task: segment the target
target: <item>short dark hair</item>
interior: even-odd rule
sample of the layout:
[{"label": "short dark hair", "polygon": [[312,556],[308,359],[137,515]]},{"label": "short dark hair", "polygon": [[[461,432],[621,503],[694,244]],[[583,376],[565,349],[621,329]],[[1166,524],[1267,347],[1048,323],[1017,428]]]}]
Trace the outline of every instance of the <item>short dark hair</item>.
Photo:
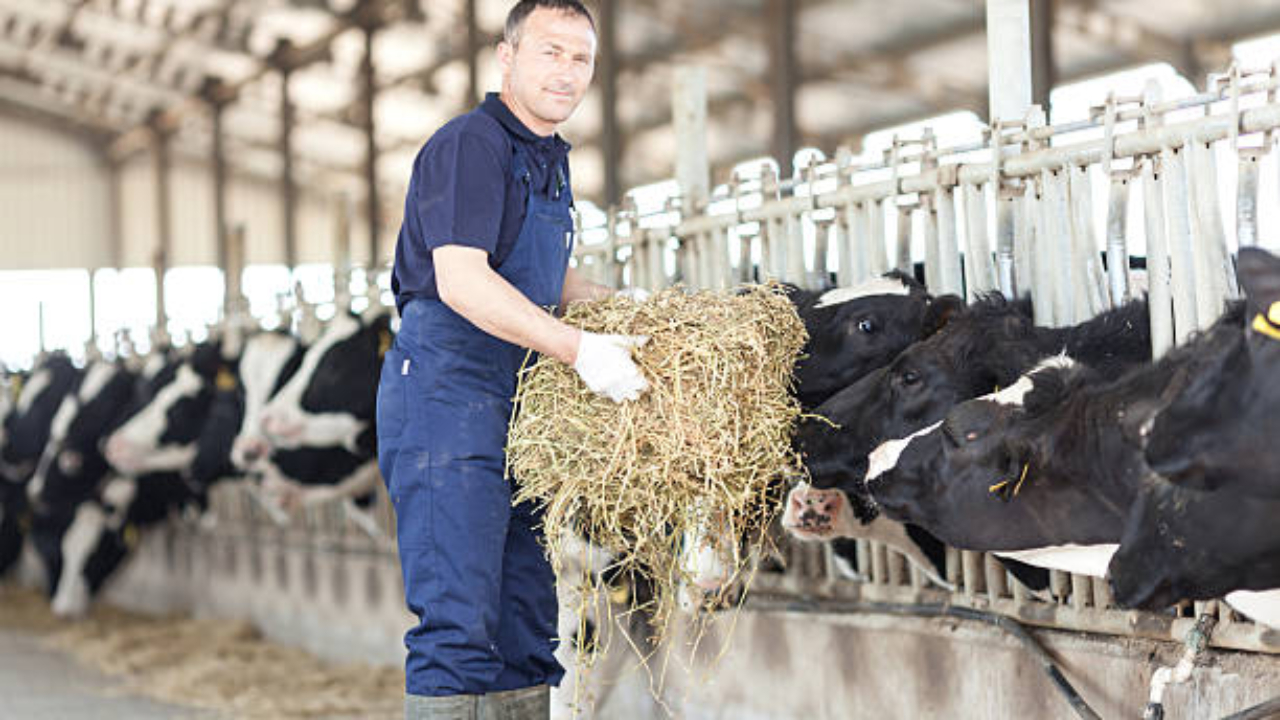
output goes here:
[{"label": "short dark hair", "polygon": [[571,14],[586,18],[595,33],[596,28],[593,16],[587,7],[578,0],[520,0],[509,12],[504,27],[503,40],[513,47],[518,44],[520,34],[524,21],[535,9],[542,8]]}]

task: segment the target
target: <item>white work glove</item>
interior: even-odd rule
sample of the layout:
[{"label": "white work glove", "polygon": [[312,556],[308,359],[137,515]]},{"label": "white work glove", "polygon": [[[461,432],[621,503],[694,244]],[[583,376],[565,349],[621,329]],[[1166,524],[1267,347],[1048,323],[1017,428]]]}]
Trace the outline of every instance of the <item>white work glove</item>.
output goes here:
[{"label": "white work glove", "polygon": [[617,296],[627,298],[637,302],[643,302],[647,300],[651,297],[651,293],[643,287],[629,287],[619,290],[616,294]]},{"label": "white work glove", "polygon": [[618,402],[637,399],[642,392],[648,388],[648,384],[631,357],[631,349],[643,346],[648,340],[648,336],[631,336],[593,333],[584,331],[581,336],[577,357],[572,366],[590,390]]}]

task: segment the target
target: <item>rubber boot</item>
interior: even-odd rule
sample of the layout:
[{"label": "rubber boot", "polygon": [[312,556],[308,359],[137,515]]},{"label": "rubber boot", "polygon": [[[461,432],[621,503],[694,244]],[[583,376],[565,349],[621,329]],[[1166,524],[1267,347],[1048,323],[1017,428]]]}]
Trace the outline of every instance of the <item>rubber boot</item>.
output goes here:
[{"label": "rubber boot", "polygon": [[480,698],[478,720],[550,720],[550,687],[546,685],[538,685],[532,687],[486,694]]},{"label": "rubber boot", "polygon": [[474,695],[425,696],[406,694],[404,705],[404,720],[480,720],[480,701],[483,696]]}]

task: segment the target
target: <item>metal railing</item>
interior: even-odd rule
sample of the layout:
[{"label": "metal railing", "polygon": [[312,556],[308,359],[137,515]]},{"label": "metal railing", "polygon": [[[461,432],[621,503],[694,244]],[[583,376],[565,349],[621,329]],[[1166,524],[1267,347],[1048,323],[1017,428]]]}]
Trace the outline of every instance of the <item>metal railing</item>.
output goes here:
[{"label": "metal railing", "polygon": [[[809,288],[852,284],[896,267],[907,271],[920,259],[929,291],[973,296],[990,290],[1031,295],[1038,324],[1063,325],[1078,323],[1135,295],[1138,272],[1131,268],[1129,205],[1142,206],[1153,350],[1157,356],[1217,319],[1225,300],[1238,294],[1230,248],[1258,243],[1259,165],[1274,148],[1273,131],[1280,126],[1280,77],[1275,66],[1254,72],[1233,67],[1194,97],[1163,102],[1152,84],[1140,98],[1110,98],[1084,121],[1051,126],[1034,114],[1026,122],[989,128],[982,143],[940,149],[929,130],[913,141],[896,138],[882,159],[856,164],[843,149],[831,161],[807,165],[792,178],[779,179],[770,160],[754,176],[740,175],[699,203],[671,197],[657,210],[640,214],[632,202],[610,212],[602,226],[580,226],[576,266],[601,283],[658,289],[678,282],[693,287],[726,287],[748,280],[778,279]],[[862,582],[845,582],[835,570],[829,546],[787,543],[787,571],[758,573],[752,594],[764,599],[847,607],[849,600],[943,603],[999,612],[1035,626],[1179,641],[1202,612],[1218,613],[1212,645],[1280,654],[1280,633],[1237,616],[1223,603],[1196,603],[1191,616],[1116,609],[1104,580],[1053,571],[1048,592],[1032,594],[987,554],[947,549],[947,577],[955,591],[932,586],[896,552],[878,543],[858,540]],[[1219,201],[1219,176],[1235,172],[1236,242],[1228,242]],[[1230,149],[1238,167],[1220,168],[1217,147]],[[1105,190],[1105,203],[1093,203],[1095,183]],[[1172,115],[1199,109],[1201,117],[1175,120]]]}]

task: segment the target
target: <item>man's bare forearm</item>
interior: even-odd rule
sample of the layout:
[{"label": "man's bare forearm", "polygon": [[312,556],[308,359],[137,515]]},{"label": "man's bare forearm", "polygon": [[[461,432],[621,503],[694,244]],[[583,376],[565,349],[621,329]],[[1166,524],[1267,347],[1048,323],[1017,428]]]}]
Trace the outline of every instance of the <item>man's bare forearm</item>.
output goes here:
[{"label": "man's bare forearm", "polygon": [[572,365],[576,358],[581,331],[563,323],[532,303],[518,290],[490,268],[484,251],[462,246],[444,246],[433,251],[438,293],[445,304],[486,333],[520,346],[529,348]]}]

